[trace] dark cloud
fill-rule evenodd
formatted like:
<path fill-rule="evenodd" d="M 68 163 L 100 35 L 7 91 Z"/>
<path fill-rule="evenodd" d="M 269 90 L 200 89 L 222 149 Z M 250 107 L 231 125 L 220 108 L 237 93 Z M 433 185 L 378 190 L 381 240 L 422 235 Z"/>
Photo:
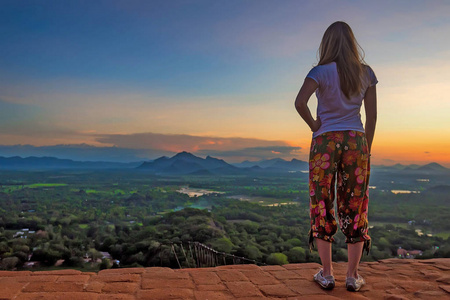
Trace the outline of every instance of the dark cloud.
<path fill-rule="evenodd" d="M 273 158 L 277 157 L 284 158 L 289 158 L 296 157 L 299 153 L 301 147 L 293 147 L 284 141 L 272 141 L 252 138 L 226 137 L 208 137 L 180 134 L 139 133 L 135 134 L 119 134 L 107 135 L 105 134 L 97 136 L 96 141 L 102 143 L 130 149 L 149 149 L 175 153 L 183 151 L 191 152 L 197 155 L 204 156 L 209 155 L 214 157 L 227 159 L 231 161 L 254 160 Z"/>
<path fill-rule="evenodd" d="M 209 137 L 180 134 L 139 133 L 134 134 L 105 134 L 97 136 L 96 141 L 101 143 L 110 144 L 120 147 L 136 149 L 156 149 L 176 152 L 183 151 L 196 152 L 206 149 L 216 151 L 227 151 L 246 148 L 263 147 L 282 147 L 289 146 L 285 141 L 273 141 L 250 138 L 245 138 L 233 137 L 229 138 L 225 137 Z"/>
<path fill-rule="evenodd" d="M 289 146 L 287 142 L 235 137 L 231 138 L 215 137 L 205 137 L 181 134 L 160 134 L 156 133 L 120 134 L 109 135 L 105 134 L 99 135 L 88 133 L 77 133 L 81 135 L 94 137 L 96 141 L 105 144 L 104 148 L 85 144 L 77 144 L 46 146 L 18 145 L 8 146 L 0 144 L 0 156 L 48 156 L 85 161 L 106 161 L 127 162 L 154 159 L 164 155 L 171 156 L 182 151 L 187 151 L 199 156 L 204 157 L 208 155 L 232 162 L 240 162 L 244 160 L 257 160 L 275 158 L 290 158 L 297 157 L 302 148 Z"/>

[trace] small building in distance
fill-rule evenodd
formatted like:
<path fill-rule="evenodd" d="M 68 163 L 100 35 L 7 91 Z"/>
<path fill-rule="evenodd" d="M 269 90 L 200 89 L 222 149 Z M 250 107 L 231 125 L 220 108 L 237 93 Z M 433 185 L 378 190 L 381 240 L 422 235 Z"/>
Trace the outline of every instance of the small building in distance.
<path fill-rule="evenodd" d="M 416 257 L 417 256 L 421 256 L 423 253 L 423 251 L 419 250 L 407 250 L 400 247 L 397 250 L 397 257 L 401 258 L 405 258 L 412 259 Z"/>

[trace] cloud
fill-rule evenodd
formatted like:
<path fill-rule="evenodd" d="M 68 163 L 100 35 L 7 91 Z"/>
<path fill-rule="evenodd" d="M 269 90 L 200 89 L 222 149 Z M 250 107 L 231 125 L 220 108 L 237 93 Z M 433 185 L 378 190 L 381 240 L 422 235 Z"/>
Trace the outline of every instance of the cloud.
<path fill-rule="evenodd" d="M 94 146 L 86 144 L 61 144 L 49 146 L 17 145 L 0 145 L 0 156 L 48 156 L 85 161 L 105 161 L 128 162 L 143 160 L 151 160 L 163 156 L 171 156 L 182 151 L 187 151 L 202 157 L 209 155 L 215 157 L 224 159 L 229 162 L 240 162 L 244 160 L 257 160 L 275 158 L 281 158 L 290 159 L 298 156 L 301 151 L 300 147 L 290 146 L 287 142 L 235 137 L 211 137 L 177 134 L 144 133 L 128 134 L 96 134 L 86 132 L 78 134 L 92 137 L 94 136 L 98 146 Z"/>
<path fill-rule="evenodd" d="M 95 140 L 100 143 L 123 148 L 134 149 L 150 149 L 174 153 L 184 151 L 193 152 L 194 154 L 204 156 L 209 155 L 221 158 L 229 158 L 235 161 L 242 159 L 248 159 L 252 160 L 279 157 L 294 157 L 298 155 L 300 151 L 301 147 L 294 147 L 283 141 L 274 141 L 251 138 L 231 137 L 218 137 L 198 136 L 183 134 L 138 133 L 133 134 L 106 134 L 98 135 Z"/>
<path fill-rule="evenodd" d="M 101 143 L 114 145 L 119 147 L 123 147 L 137 149 L 158 149 L 178 152 L 179 151 L 198 151 L 202 149 L 221 150 L 229 150 L 252 147 L 279 146 L 286 146 L 289 144 L 284 141 L 274 141 L 252 138 L 230 137 L 219 137 L 199 136 L 184 134 L 170 134 L 150 133 L 118 134 L 101 134 L 96 137 L 96 141 Z"/>

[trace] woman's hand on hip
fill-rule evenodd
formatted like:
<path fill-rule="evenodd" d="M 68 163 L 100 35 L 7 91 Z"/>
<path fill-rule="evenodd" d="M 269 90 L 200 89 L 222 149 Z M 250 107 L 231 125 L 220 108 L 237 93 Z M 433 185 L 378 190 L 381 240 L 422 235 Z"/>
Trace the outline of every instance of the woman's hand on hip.
<path fill-rule="evenodd" d="M 317 120 L 313 121 L 313 123 L 311 127 L 312 132 L 315 132 L 319 130 L 322 124 L 321 121 L 320 117 L 317 117 Z"/>

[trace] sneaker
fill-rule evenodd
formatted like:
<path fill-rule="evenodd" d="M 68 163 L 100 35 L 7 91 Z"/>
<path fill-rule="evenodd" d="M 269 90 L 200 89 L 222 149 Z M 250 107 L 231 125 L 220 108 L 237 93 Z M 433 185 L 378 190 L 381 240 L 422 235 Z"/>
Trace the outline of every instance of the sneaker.
<path fill-rule="evenodd" d="M 335 285 L 335 281 L 334 276 L 330 275 L 324 277 L 323 274 L 323 269 L 321 269 L 318 273 L 314 275 L 314 279 L 323 289 L 327 289 L 329 290 L 333 289 Z"/>
<path fill-rule="evenodd" d="M 358 275 L 358 278 L 348 277 L 346 279 L 346 287 L 348 291 L 352 291 L 355 292 L 359 291 L 361 287 L 365 284 L 365 281 L 362 276 Z"/>

